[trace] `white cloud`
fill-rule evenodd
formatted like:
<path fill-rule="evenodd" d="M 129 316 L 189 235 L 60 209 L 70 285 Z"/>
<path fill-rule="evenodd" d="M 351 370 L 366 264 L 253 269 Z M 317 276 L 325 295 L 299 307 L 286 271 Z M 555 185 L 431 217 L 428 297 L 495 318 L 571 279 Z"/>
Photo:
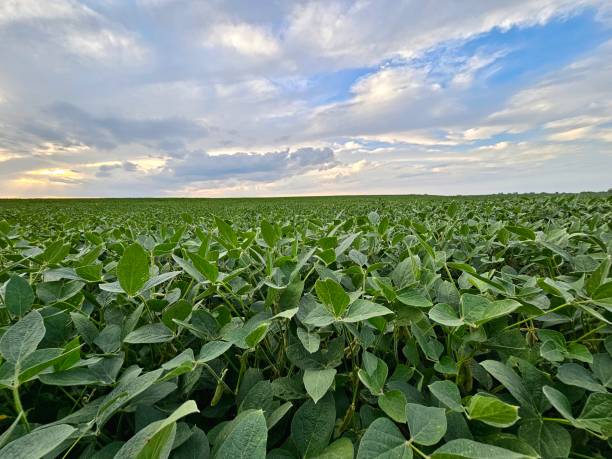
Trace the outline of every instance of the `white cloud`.
<path fill-rule="evenodd" d="M 280 52 L 280 46 L 276 39 L 265 28 L 251 24 L 245 23 L 240 23 L 236 24 L 218 24 L 214 26 L 205 39 L 204 46 L 220 46 L 229 48 L 243 55 L 251 57 L 272 57 Z"/>

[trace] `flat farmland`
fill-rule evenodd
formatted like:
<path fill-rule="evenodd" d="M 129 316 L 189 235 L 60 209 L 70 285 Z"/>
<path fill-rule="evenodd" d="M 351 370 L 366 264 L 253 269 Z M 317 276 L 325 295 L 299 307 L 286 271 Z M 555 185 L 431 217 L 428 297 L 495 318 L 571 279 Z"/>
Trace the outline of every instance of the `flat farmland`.
<path fill-rule="evenodd" d="M 246 199 L 158 199 L 0 200 L 0 458 L 152 458 L 496 458 L 610 457 L 612 426 L 612 278 L 612 198 L 607 193 L 543 195 L 501 195 L 478 197 L 391 196 Z"/>

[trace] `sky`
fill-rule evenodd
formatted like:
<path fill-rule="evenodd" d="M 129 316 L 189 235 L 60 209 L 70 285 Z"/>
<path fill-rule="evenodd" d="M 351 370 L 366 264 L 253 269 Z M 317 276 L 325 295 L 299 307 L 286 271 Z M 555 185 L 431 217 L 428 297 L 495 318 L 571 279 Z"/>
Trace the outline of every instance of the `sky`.
<path fill-rule="evenodd" d="M 376 194 L 467 194 L 598 191 L 612 188 L 612 3 L 608 0 L 438 0 L 434 2 L 390 0 L 319 1 L 181 0 L 0 0 L 0 197 L 107 197 L 182 196 L 205 197 Z"/>

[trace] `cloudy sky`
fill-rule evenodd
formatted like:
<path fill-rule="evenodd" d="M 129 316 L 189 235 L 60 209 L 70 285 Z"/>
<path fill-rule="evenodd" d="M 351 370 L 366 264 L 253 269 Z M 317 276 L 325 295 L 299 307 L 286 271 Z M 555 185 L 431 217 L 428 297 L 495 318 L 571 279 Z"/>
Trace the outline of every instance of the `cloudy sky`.
<path fill-rule="evenodd" d="M 0 0 L 0 197 L 58 196 L 253 196 L 387 193 L 472 194 L 505 192 L 602 190 L 612 188 L 612 4 L 609 0 L 417 1 L 317 1 L 56 0 Z"/>

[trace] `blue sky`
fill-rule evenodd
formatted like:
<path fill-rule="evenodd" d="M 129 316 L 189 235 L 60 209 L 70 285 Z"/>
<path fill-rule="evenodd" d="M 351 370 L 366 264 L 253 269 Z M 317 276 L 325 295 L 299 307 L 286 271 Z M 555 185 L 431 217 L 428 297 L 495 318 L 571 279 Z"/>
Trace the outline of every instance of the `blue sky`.
<path fill-rule="evenodd" d="M 252 1 L 122 0 L 3 0 L 0 4 L 0 174 L 0 197 L 163 196 L 260 196 L 382 193 L 474 194 L 508 192 L 605 190 L 612 187 L 612 5 L 599 0 L 449 1 L 428 2 L 387 0 L 367 1 Z"/>

